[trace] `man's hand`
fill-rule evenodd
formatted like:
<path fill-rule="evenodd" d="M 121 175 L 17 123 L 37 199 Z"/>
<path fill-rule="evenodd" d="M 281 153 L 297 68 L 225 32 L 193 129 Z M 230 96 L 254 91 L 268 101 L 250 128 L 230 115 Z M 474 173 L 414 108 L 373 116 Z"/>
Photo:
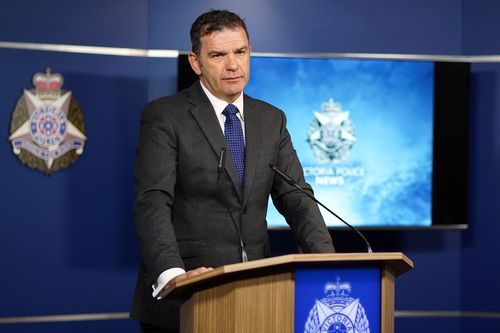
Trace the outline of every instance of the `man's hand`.
<path fill-rule="evenodd" d="M 179 281 L 204 273 L 214 270 L 213 269 L 212 267 L 200 267 L 193 270 L 188 271 L 175 277 L 172 279 L 165 285 L 164 290 L 168 289 L 171 286 L 176 282 Z"/>

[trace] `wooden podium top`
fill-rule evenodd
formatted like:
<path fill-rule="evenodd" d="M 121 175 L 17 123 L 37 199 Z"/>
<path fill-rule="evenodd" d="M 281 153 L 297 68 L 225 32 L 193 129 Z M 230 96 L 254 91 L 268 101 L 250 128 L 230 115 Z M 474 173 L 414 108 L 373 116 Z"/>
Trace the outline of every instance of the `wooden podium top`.
<path fill-rule="evenodd" d="M 290 265 L 312 263 L 357 263 L 361 264 L 372 263 L 384 264 L 390 268 L 395 277 L 399 276 L 413 268 L 413 263 L 405 254 L 398 252 L 380 253 L 334 253 L 312 254 L 293 254 L 240 263 L 232 264 L 219 267 L 209 272 L 201 274 L 185 280 L 178 281 L 166 290 L 161 292 L 162 298 L 172 293 L 176 294 L 182 294 L 191 288 L 199 284 L 218 280 L 225 276 L 237 273 L 262 270 Z"/>

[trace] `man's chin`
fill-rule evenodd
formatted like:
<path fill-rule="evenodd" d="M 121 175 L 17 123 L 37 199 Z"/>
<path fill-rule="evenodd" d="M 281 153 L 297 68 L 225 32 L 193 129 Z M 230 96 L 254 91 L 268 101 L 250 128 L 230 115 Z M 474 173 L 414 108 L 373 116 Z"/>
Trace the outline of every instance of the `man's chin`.
<path fill-rule="evenodd" d="M 244 86 L 239 86 L 237 87 L 231 87 L 231 89 L 227 89 L 225 92 L 225 95 L 228 97 L 232 97 L 235 99 L 242 93 Z"/>

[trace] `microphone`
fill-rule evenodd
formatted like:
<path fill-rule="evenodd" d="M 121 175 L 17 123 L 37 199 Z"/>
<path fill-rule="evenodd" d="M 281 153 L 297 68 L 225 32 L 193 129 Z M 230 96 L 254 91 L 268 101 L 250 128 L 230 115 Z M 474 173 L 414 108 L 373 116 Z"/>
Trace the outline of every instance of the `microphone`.
<path fill-rule="evenodd" d="M 218 188 L 221 198 L 234 226 L 238 233 L 241 251 L 242 262 L 248 262 L 248 258 L 245 247 L 247 247 L 243 241 L 241 232 L 236 223 L 227 201 L 222 190 L 221 184 L 220 182 L 222 173 L 224 169 L 225 165 L 226 148 L 222 146 L 219 156 L 218 167 L 217 165 L 218 178 L 217 185 L 218 183 Z"/>
<path fill-rule="evenodd" d="M 217 171 L 219 175 L 219 177 L 224 168 L 225 164 L 226 148 L 224 147 L 222 147 L 221 150 L 219 157 L 218 168 L 217 166 Z"/>
<path fill-rule="evenodd" d="M 269 167 L 277 174 L 286 182 L 291 186 L 297 188 L 301 192 L 310 198 L 333 215 L 347 226 L 353 231 L 357 233 L 364 241 L 366 245 L 368 253 L 373 253 L 372 249 L 370 244 L 363 234 L 356 228 L 351 225 L 327 207 L 312 195 L 300 187 L 291 177 L 287 175 L 275 166 L 269 163 Z"/>

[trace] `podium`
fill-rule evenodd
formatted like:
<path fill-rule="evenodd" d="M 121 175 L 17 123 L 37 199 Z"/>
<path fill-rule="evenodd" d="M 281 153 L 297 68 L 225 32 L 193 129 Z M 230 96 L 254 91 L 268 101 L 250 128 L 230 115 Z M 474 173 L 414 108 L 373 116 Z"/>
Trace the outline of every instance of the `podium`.
<path fill-rule="evenodd" d="M 234 333 L 323 332 L 390 333 L 394 332 L 394 302 L 395 278 L 414 267 L 412 261 L 402 253 L 340 253 L 338 254 L 294 254 L 223 266 L 186 280 L 179 281 L 165 291 L 165 295 L 171 294 L 184 297 L 186 301 L 181 307 L 181 333 L 214 333 L 227 332 Z"/>

